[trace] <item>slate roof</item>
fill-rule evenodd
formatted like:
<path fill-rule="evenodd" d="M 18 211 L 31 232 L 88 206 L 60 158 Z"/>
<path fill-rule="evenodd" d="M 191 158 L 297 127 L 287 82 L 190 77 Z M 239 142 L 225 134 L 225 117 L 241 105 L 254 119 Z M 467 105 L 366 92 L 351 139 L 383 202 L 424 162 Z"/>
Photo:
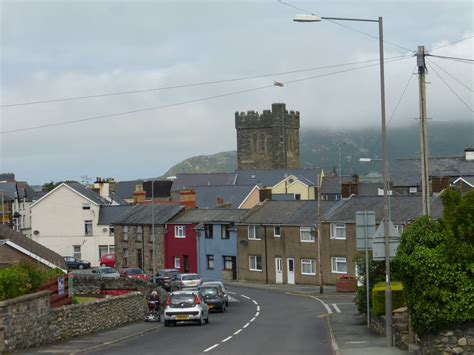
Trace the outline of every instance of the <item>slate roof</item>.
<path fill-rule="evenodd" d="M 19 246 L 40 257 L 48 261 L 53 264 L 62 269 L 67 270 L 67 266 L 66 265 L 63 257 L 57 253 L 53 251 L 25 236 L 21 233 L 13 230 L 6 225 L 0 224 L 0 240 L 4 240 L 7 239 Z"/>
<path fill-rule="evenodd" d="M 309 168 L 305 169 L 267 169 L 245 170 L 236 170 L 236 185 L 253 185 L 260 184 L 266 187 L 270 187 L 275 185 L 287 177 L 293 175 L 306 184 L 313 186 L 317 184 L 318 177 L 320 173 L 320 169 Z"/>
<path fill-rule="evenodd" d="M 314 226 L 317 222 L 317 201 L 312 200 L 278 201 L 270 201 L 266 201 L 250 210 L 246 218 L 244 218 L 240 224 L 254 224 L 275 225 Z M 321 215 L 322 215 L 340 201 L 321 201 Z"/>
<path fill-rule="evenodd" d="M 273 194 L 272 192 L 272 200 L 279 201 L 290 201 L 295 200 L 295 194 Z"/>
<path fill-rule="evenodd" d="M 325 195 L 330 194 L 340 195 L 342 193 L 341 186 L 341 181 L 342 183 L 346 182 L 349 182 L 353 179 L 349 176 L 341 176 L 343 177 L 335 176 L 324 176 L 322 184 L 321 193 Z"/>
<path fill-rule="evenodd" d="M 99 194 L 92 190 L 87 188 L 83 185 L 79 183 L 75 182 L 66 182 L 68 183 L 64 183 L 90 200 L 98 204 L 99 205 L 108 205 L 109 203 L 106 199 L 102 198 Z"/>
<path fill-rule="evenodd" d="M 15 199 L 17 195 L 16 182 L 0 182 L 0 189 L 3 193 L 4 202 L 5 201 L 11 201 Z"/>
<path fill-rule="evenodd" d="M 464 180 L 464 181 L 472 186 L 474 186 L 474 176 L 464 176 L 459 178 L 456 180 L 460 179 Z"/>
<path fill-rule="evenodd" d="M 184 223 L 182 224 L 197 223 L 234 223 L 239 221 L 247 214 L 249 210 L 241 209 L 191 209 L 173 219 L 171 223 L 175 224 Z"/>
<path fill-rule="evenodd" d="M 196 193 L 196 204 L 198 208 L 216 208 L 216 203 L 217 197 L 222 197 L 225 203 L 231 205 L 231 208 L 238 208 L 254 187 L 255 186 L 245 186 L 227 185 L 222 186 L 203 186 L 195 187 L 194 190 Z"/>
<path fill-rule="evenodd" d="M 474 176 L 474 160 L 468 161 L 463 157 L 434 157 L 429 159 L 429 168 L 430 176 L 449 176 L 453 177 L 466 176 Z M 394 186 L 404 186 L 408 187 L 413 186 L 417 186 L 421 184 L 421 170 L 420 159 L 400 159 L 390 166 L 390 174 L 393 180 Z"/>
<path fill-rule="evenodd" d="M 183 189 L 189 188 L 193 188 L 199 186 L 215 186 L 230 185 L 234 185 L 235 180 L 236 176 L 234 173 L 192 173 L 188 174 L 183 173 L 183 174 L 176 174 L 176 180 L 174 180 L 171 188 L 171 192 L 178 192 Z"/>
<path fill-rule="evenodd" d="M 163 205 L 155 204 L 153 208 L 151 203 L 146 205 L 140 205 L 132 206 L 132 208 L 122 215 L 116 220 L 114 224 L 127 225 L 152 225 L 152 210 L 154 210 L 154 224 L 164 224 L 166 223 L 179 213 L 184 210 L 184 206 L 168 205 Z"/>
<path fill-rule="evenodd" d="M 144 181 L 143 184 L 143 188 L 146 193 L 146 198 L 150 198 L 151 200 L 152 194 L 152 190 L 155 197 L 170 197 L 171 195 L 171 189 L 173 182 L 172 180 L 154 180 L 149 181 Z M 153 189 L 152 189 L 152 182 L 154 186 Z"/>
<path fill-rule="evenodd" d="M 332 222 L 336 222 L 355 223 L 355 213 L 358 211 L 375 211 L 377 223 L 383 219 L 384 200 L 384 196 L 352 196 L 351 198 L 341 201 L 325 214 L 325 221 Z M 404 224 L 413 219 L 422 215 L 422 200 L 421 196 L 392 196 L 389 198 L 391 219 L 394 224 Z M 431 216 L 436 219 L 441 217 L 442 211 L 441 199 L 437 196 L 431 197 Z"/>
<path fill-rule="evenodd" d="M 115 194 L 121 198 L 124 199 L 132 199 L 133 197 L 133 193 L 135 190 L 135 186 L 138 184 L 142 184 L 144 180 L 132 180 L 130 181 L 121 181 L 116 183 L 115 188 Z"/>
<path fill-rule="evenodd" d="M 118 206 L 103 206 L 100 208 L 99 215 L 98 225 L 109 225 L 114 224 L 126 213 L 132 210 L 133 206 L 131 205 L 120 205 Z"/>
<path fill-rule="evenodd" d="M 18 194 L 20 199 L 24 198 L 28 201 L 32 201 L 38 199 L 37 194 L 27 182 L 22 181 L 18 181 L 17 184 Z"/>

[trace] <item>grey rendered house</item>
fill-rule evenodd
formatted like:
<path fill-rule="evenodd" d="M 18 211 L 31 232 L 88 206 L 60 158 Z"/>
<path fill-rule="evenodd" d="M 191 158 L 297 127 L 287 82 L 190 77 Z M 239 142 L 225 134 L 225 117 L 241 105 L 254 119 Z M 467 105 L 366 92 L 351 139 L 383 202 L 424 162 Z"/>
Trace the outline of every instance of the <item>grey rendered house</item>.
<path fill-rule="evenodd" d="M 248 210 L 240 209 L 235 209 L 221 208 L 219 209 L 191 209 L 174 219 L 171 223 L 178 224 L 193 224 L 196 231 L 196 240 L 197 262 L 198 272 L 202 279 L 219 280 L 237 280 L 237 230 L 235 223 L 239 221 L 247 214 Z"/>
<path fill-rule="evenodd" d="M 250 210 L 248 215 L 238 225 L 238 230 L 239 280 L 266 283 L 309 284 L 318 285 L 318 246 L 315 226 L 317 225 L 317 201 L 311 200 L 304 201 L 266 201 Z M 321 201 L 321 215 L 331 207 L 338 203 L 337 201 Z"/>

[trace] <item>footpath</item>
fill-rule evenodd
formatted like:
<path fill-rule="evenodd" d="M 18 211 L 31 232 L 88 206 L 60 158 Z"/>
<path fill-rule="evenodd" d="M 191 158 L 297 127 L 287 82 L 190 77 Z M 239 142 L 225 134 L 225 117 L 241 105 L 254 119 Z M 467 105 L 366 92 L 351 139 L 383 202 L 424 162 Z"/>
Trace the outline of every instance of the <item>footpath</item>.
<path fill-rule="evenodd" d="M 385 337 L 380 335 L 368 328 L 364 320 L 357 311 L 353 301 L 355 293 L 337 293 L 334 286 L 324 286 L 324 293 L 320 294 L 319 286 L 261 284 L 244 282 L 228 282 L 229 287 L 242 287 L 257 288 L 286 293 L 296 296 L 310 297 L 323 304 L 328 314 L 324 316 L 327 320 L 328 328 L 331 335 L 333 347 L 336 355 L 401 355 L 409 353 L 394 347 L 387 347 Z M 11 354 L 79 354 L 97 350 L 104 346 L 120 342 L 130 338 L 139 336 L 162 327 L 164 323 L 148 323 L 140 321 L 109 330 L 80 337 L 67 341 L 50 344 L 37 348 L 26 349 Z"/>

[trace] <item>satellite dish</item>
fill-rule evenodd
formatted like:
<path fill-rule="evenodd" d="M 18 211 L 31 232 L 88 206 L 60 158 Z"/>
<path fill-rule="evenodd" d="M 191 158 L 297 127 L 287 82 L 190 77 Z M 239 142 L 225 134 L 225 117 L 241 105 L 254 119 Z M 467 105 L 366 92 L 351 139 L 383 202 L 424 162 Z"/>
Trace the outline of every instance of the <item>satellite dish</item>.
<path fill-rule="evenodd" d="M 242 246 L 247 246 L 248 244 L 249 243 L 245 240 L 241 240 L 240 243 Z"/>
<path fill-rule="evenodd" d="M 41 233 L 37 230 L 36 230 L 34 231 L 33 232 L 34 235 L 38 235 Z"/>
<path fill-rule="evenodd" d="M 104 227 L 102 230 L 104 233 L 108 231 L 108 229 Z"/>

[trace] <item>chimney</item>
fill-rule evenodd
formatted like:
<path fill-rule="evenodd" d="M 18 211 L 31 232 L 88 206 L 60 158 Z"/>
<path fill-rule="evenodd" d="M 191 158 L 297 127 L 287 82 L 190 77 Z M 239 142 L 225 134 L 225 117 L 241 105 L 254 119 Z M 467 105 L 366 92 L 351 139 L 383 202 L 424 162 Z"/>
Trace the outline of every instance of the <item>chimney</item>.
<path fill-rule="evenodd" d="M 196 208 L 196 194 L 194 190 L 190 189 L 184 189 L 180 191 L 180 204 L 184 206 L 186 208 L 184 209 L 189 209 Z"/>
<path fill-rule="evenodd" d="M 465 148 L 464 152 L 465 154 L 464 156 L 466 161 L 474 161 L 474 148 L 470 147 L 472 148 L 467 147 L 469 148 Z"/>
<path fill-rule="evenodd" d="M 145 202 L 146 198 L 146 193 L 143 189 L 143 185 L 141 184 L 136 184 L 135 186 L 135 190 L 133 194 L 133 204 L 140 204 Z"/>
<path fill-rule="evenodd" d="M 109 198 L 110 196 L 110 190 L 109 179 L 102 179 L 101 177 L 97 177 L 96 180 L 96 182 L 94 184 L 94 189 L 98 189 L 99 193 L 100 196 L 104 198 Z"/>
<path fill-rule="evenodd" d="M 224 199 L 220 196 L 217 196 L 216 201 L 216 207 L 218 207 L 218 206 L 223 204 L 224 203 Z"/>
<path fill-rule="evenodd" d="M 271 189 L 263 188 L 261 189 L 259 189 L 259 202 L 262 202 L 266 200 L 272 200 L 272 191 Z"/>

